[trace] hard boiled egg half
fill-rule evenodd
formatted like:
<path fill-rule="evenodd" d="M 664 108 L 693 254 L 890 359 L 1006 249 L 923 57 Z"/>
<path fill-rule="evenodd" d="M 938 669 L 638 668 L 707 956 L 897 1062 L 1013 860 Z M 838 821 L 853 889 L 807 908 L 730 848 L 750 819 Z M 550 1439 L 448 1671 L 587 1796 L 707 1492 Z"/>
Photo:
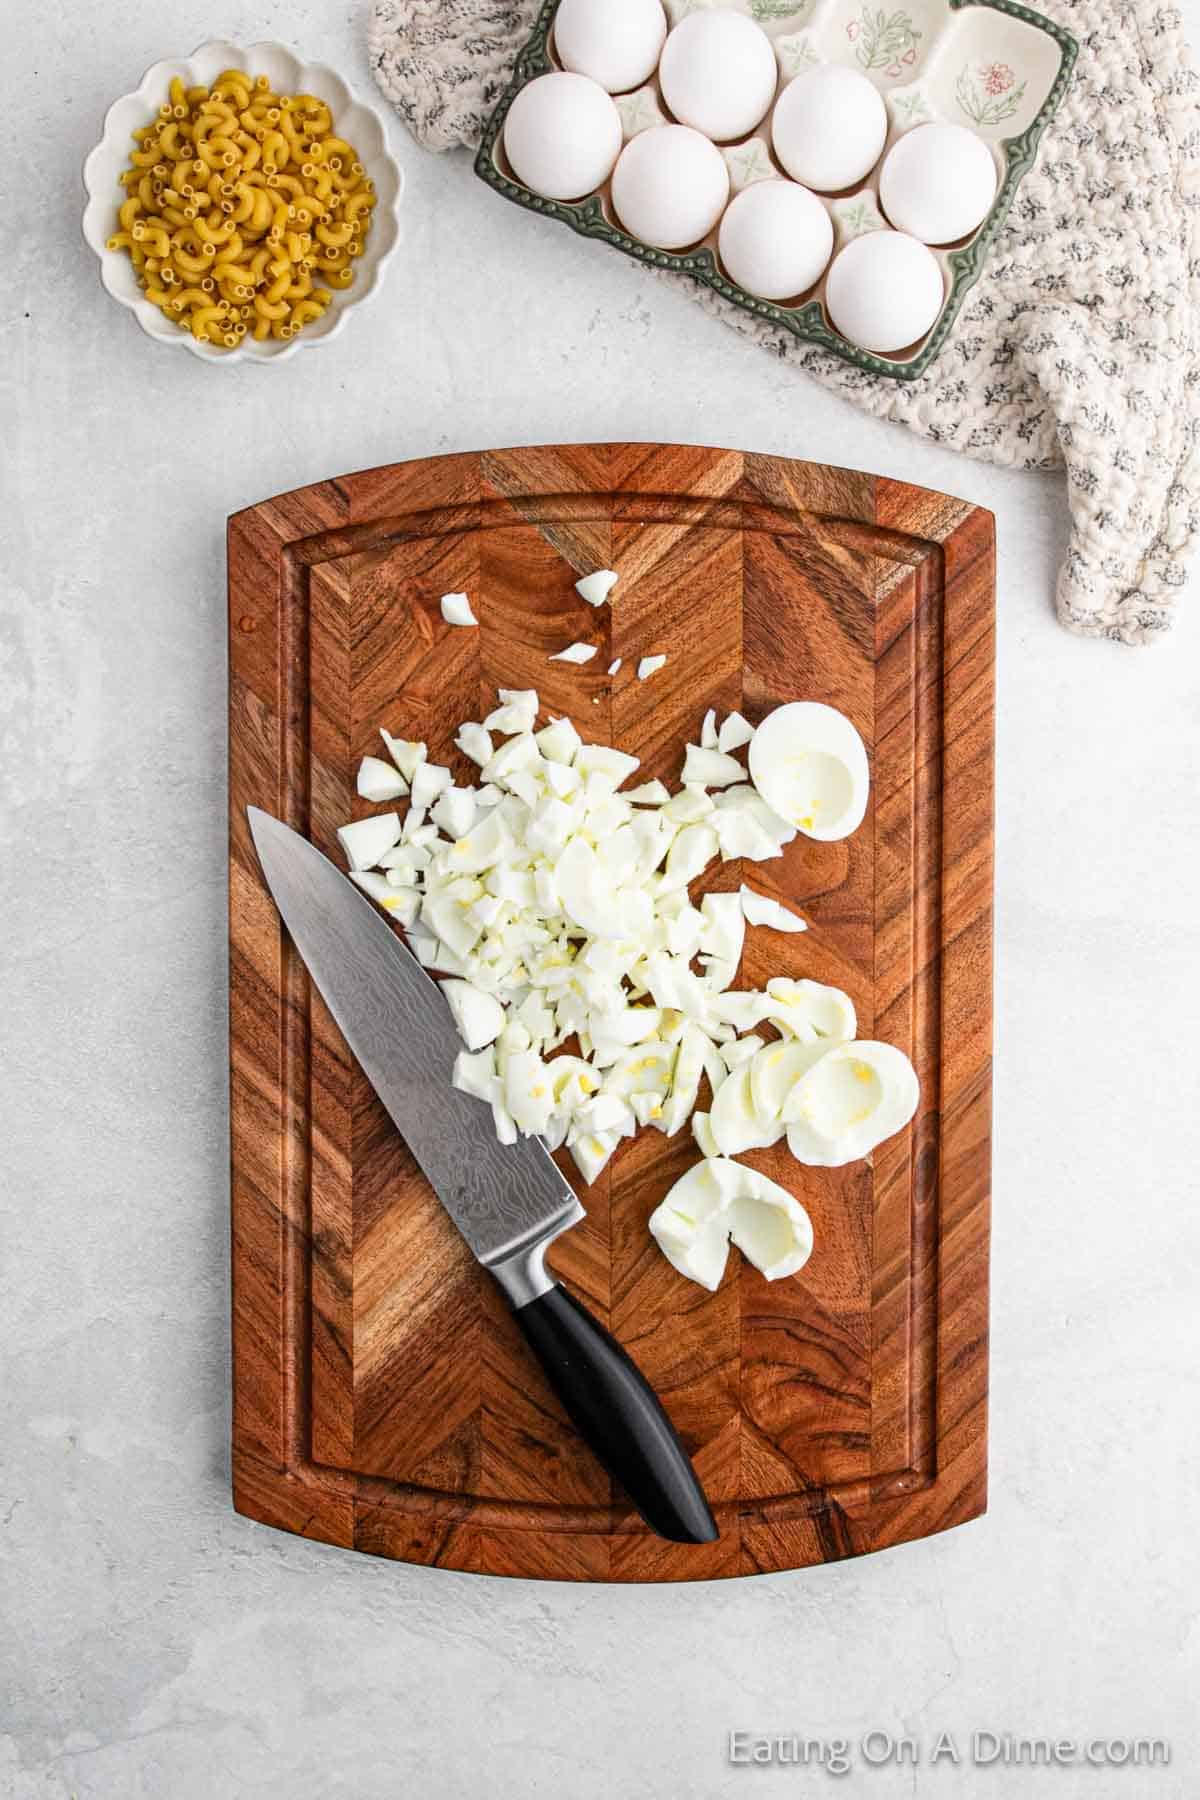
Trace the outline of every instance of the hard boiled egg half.
<path fill-rule="evenodd" d="M 786 1124 L 789 1149 L 798 1161 L 813 1166 L 837 1167 L 867 1156 L 876 1146 L 905 1127 L 914 1115 L 919 1100 L 919 1083 L 909 1058 L 896 1047 L 881 1042 L 857 1041 L 828 1049 L 794 1085 L 784 1099 L 781 1115 Z"/>
<path fill-rule="evenodd" d="M 758 793 L 775 812 L 810 838 L 822 841 L 842 840 L 858 828 L 865 814 L 869 793 L 868 761 L 862 738 L 846 716 L 824 703 L 804 701 L 779 706 L 763 720 L 750 743 L 749 760 L 751 776 Z"/>
<path fill-rule="evenodd" d="M 649 1220 L 649 1228 L 668 1260 L 683 1274 L 714 1292 L 721 1285 L 731 1240 L 769 1281 L 795 1274 L 812 1255 L 813 1227 L 806 1211 L 786 1190 L 752 1169 L 726 1158 L 709 1158 L 692 1168 L 676 1182 Z"/>

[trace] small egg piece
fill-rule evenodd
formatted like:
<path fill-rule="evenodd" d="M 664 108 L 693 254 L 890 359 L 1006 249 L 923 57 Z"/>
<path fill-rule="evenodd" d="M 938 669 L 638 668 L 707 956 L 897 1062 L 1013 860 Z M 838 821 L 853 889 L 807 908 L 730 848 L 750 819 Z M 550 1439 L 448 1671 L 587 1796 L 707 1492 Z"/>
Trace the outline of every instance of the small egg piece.
<path fill-rule="evenodd" d="M 683 125 L 668 125 L 641 132 L 622 151 L 613 174 L 612 201 L 618 219 L 630 235 L 659 249 L 676 250 L 698 242 L 714 227 L 728 200 L 729 178 L 725 162 L 715 145 L 699 132 Z"/>
<path fill-rule="evenodd" d="M 828 212 L 809 190 L 791 181 L 772 179 L 753 184 L 735 197 L 722 218 L 718 244 L 720 257 L 731 279 L 756 296 L 773 301 L 801 295 L 817 281 L 829 261 L 833 246 L 833 228 Z"/>
<path fill-rule="evenodd" d="M 879 177 L 879 198 L 886 216 L 896 228 L 927 244 L 946 244 L 967 237 L 982 223 L 996 195 L 997 175 L 991 153 L 981 138 L 961 125 L 934 122 L 922 125 L 897 140 L 885 159 Z"/>
<path fill-rule="evenodd" d="M 598 189 L 606 181 L 620 153 L 623 135 L 619 113 L 610 95 L 594 81 L 573 72 L 558 71 L 537 78 L 517 93 L 504 124 L 504 148 L 515 176 L 535 193 L 550 199 L 575 200 Z"/>
<path fill-rule="evenodd" d="M 749 1062 L 744 1062 L 735 1066 L 716 1092 L 710 1114 L 710 1124 L 714 1138 L 723 1156 L 735 1157 L 748 1149 L 770 1147 L 784 1135 L 785 1127 L 778 1119 L 760 1117 L 755 1110 Z"/>
<path fill-rule="evenodd" d="M 648 1221 L 649 1230 L 665 1256 L 679 1272 L 713 1292 L 719 1287 L 727 1263 L 729 1239 L 728 1209 L 740 1190 L 746 1170 L 730 1160 L 718 1156 L 695 1165 L 676 1181 Z"/>
<path fill-rule="evenodd" d="M 869 765 L 863 740 L 850 720 L 836 709 L 819 702 L 800 701 L 776 707 L 760 724 L 751 743 L 749 759 L 752 783 L 767 804 L 807 836 L 822 842 L 845 838 L 858 828 L 865 814 L 869 792 Z"/>
<path fill-rule="evenodd" d="M 874 166 L 884 146 L 888 127 L 886 108 L 880 94 L 864 74 L 839 64 L 819 64 L 803 72 L 785 87 L 775 107 L 772 123 L 772 141 L 780 163 L 796 181 L 822 192 L 837 192 L 862 180 Z"/>
<path fill-rule="evenodd" d="M 775 95 L 778 73 L 775 54 L 770 40 L 760 26 L 743 14 L 726 9 L 689 12 L 667 36 L 659 67 L 659 80 L 665 102 L 676 119 L 720 143 L 745 136 L 763 119 Z"/>
<path fill-rule="evenodd" d="M 562 0 L 554 20 L 554 44 L 563 68 L 590 78 L 610 93 L 627 93 L 648 80 L 654 72 L 666 37 L 667 23 L 660 0 Z"/>
<path fill-rule="evenodd" d="M 931 250 L 911 236 L 893 230 L 872 231 L 846 245 L 833 261 L 826 286 L 825 303 L 832 323 L 856 347 L 876 353 L 895 352 L 915 343 L 929 331 L 942 308 L 944 293 L 942 270 Z"/>

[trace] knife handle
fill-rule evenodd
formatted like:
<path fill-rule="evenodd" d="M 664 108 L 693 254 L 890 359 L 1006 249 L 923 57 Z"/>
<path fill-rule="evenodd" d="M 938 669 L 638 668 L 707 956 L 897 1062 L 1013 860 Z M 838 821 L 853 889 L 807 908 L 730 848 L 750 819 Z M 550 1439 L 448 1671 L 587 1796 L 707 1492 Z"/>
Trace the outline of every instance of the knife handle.
<path fill-rule="evenodd" d="M 684 1543 L 710 1543 L 718 1537 L 718 1529 L 692 1463 L 656 1394 L 623 1348 L 570 1293 L 558 1284 L 515 1310 L 514 1316 L 571 1420 L 607 1471 L 618 1481 L 652 1530 L 667 1540 Z"/>

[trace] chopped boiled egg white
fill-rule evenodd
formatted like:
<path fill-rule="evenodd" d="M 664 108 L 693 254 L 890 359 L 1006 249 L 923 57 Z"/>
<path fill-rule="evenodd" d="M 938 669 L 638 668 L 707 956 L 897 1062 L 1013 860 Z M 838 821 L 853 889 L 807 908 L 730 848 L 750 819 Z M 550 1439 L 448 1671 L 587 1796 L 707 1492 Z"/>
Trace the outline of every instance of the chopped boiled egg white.
<path fill-rule="evenodd" d="M 381 803 L 405 797 L 409 791 L 408 782 L 392 765 L 372 756 L 365 756 L 361 762 L 357 777 L 356 790 L 359 796 L 373 803 Z"/>
<path fill-rule="evenodd" d="M 430 818 L 450 837 L 458 841 L 468 834 L 475 820 L 477 805 L 475 789 L 446 786 L 430 809 Z"/>
<path fill-rule="evenodd" d="M 770 1147 L 786 1134 L 786 1126 L 778 1119 L 761 1119 L 754 1107 L 750 1067 L 744 1063 L 733 1066 L 717 1092 L 710 1113 L 710 1129 L 723 1156 L 734 1157 L 749 1149 Z"/>
<path fill-rule="evenodd" d="M 371 871 L 350 870 L 350 878 L 386 912 L 407 927 L 413 923 L 418 915 L 420 904 L 419 896 L 411 890 L 393 887 L 387 877 Z"/>
<path fill-rule="evenodd" d="M 599 607 L 608 599 L 619 578 L 617 573 L 611 570 L 604 569 L 593 572 L 575 583 L 576 590 L 585 601 L 594 607 Z"/>
<path fill-rule="evenodd" d="M 735 711 L 728 716 L 719 729 L 716 747 L 723 752 L 733 752 L 750 742 L 754 735 L 754 729 L 739 712 Z"/>
<path fill-rule="evenodd" d="M 618 656 L 609 666 L 607 672 L 610 677 L 615 677 L 618 673 L 622 665 L 623 659 Z"/>
<path fill-rule="evenodd" d="M 431 808 L 442 792 L 451 786 L 451 777 L 449 769 L 423 760 L 415 769 L 411 785 L 411 805 L 416 811 L 426 812 Z"/>
<path fill-rule="evenodd" d="M 759 835 L 773 843 L 790 844 L 797 836 L 797 829 L 767 804 L 753 786 L 744 782 L 738 782 L 723 789 L 713 797 L 713 805 L 718 812 L 746 818 L 753 822 Z"/>
<path fill-rule="evenodd" d="M 428 866 L 431 859 L 429 853 L 419 847 L 407 844 L 403 840 L 379 858 L 378 866 L 385 871 L 389 882 L 394 886 L 415 888 L 419 870 Z"/>
<path fill-rule="evenodd" d="M 749 1066 L 750 1095 L 753 1113 L 762 1122 L 781 1121 L 783 1106 L 790 1091 L 831 1046 L 823 1042 L 805 1043 L 795 1040 L 789 1042 L 777 1040 L 762 1046 L 754 1055 Z"/>
<path fill-rule="evenodd" d="M 510 735 L 532 733 L 536 720 L 538 705 L 538 696 L 536 690 L 510 690 L 500 689 L 497 694 L 501 703 L 483 722 L 484 729 Z"/>
<path fill-rule="evenodd" d="M 442 984 L 442 991 L 463 1041 L 470 1051 L 478 1051 L 492 1044 L 504 1028 L 505 1020 L 504 1010 L 495 996 L 462 979 L 449 979 Z"/>
<path fill-rule="evenodd" d="M 759 1172 L 744 1168 L 742 1189 L 731 1205 L 730 1239 L 769 1282 L 793 1275 L 808 1262 L 815 1244 L 811 1220 L 805 1208 L 784 1188 Z"/>
<path fill-rule="evenodd" d="M 752 1061 L 758 1051 L 764 1048 L 764 1039 L 756 1033 L 750 1032 L 744 1037 L 734 1038 L 719 1046 L 719 1055 L 730 1073 L 739 1065 Z"/>
<path fill-rule="evenodd" d="M 401 831 L 399 816 L 394 812 L 369 816 L 338 829 L 337 836 L 352 871 L 364 871 L 376 867 L 382 857 L 399 842 Z"/>
<path fill-rule="evenodd" d="M 687 745 L 682 775 L 683 784 L 705 788 L 722 787 L 745 781 L 745 769 L 735 758 L 714 748 L 706 748 L 701 745 Z"/>
<path fill-rule="evenodd" d="M 645 681 L 659 671 L 669 661 L 666 654 L 656 654 L 640 659 L 637 671 L 638 681 Z"/>
<path fill-rule="evenodd" d="M 693 1112 L 691 1119 L 693 1137 L 702 1156 L 708 1159 L 715 1159 L 721 1155 L 711 1131 L 710 1115 L 704 1111 L 698 1110 Z"/>
<path fill-rule="evenodd" d="M 591 1186 L 601 1173 L 620 1142 L 619 1136 L 612 1132 L 582 1133 L 569 1136 L 567 1141 L 570 1153 L 586 1184 Z"/>
<path fill-rule="evenodd" d="M 635 1132 L 637 1121 L 633 1108 L 629 1102 L 616 1094 L 602 1092 L 584 1101 L 576 1109 L 575 1118 L 581 1131 L 596 1133 L 615 1130 L 619 1136 L 631 1136 Z M 639 1094 L 636 1098 L 646 1097 Z"/>
<path fill-rule="evenodd" d="M 596 775 L 600 780 L 591 791 L 601 797 L 607 792 L 612 792 L 641 766 L 638 758 L 611 747 L 597 744 L 584 744 L 577 750 L 574 760 L 574 768 L 585 777 Z"/>
<path fill-rule="evenodd" d="M 455 745 L 464 754 L 481 767 L 488 763 L 494 753 L 494 746 L 489 732 L 479 723 L 464 723 L 455 739 Z"/>
<path fill-rule="evenodd" d="M 799 831 L 831 837 L 866 804 L 865 753 L 853 728 L 830 709 L 799 702 L 770 713 L 756 731 L 736 712 L 721 722 L 712 709 L 684 754 L 677 791 L 657 778 L 635 785 L 639 758 L 585 739 L 568 717 L 539 724 L 534 690 L 500 690 L 494 711 L 460 726 L 454 744 L 472 766 L 473 786 L 429 759 L 426 744 L 382 735 L 392 762 L 367 757 L 358 773 L 360 794 L 384 802 L 409 796 L 408 813 L 384 812 L 343 827 L 338 834 L 357 885 L 404 926 L 417 960 L 438 975 L 464 1047 L 454 1066 L 453 1085 L 489 1107 L 501 1142 L 532 1134 L 571 1154 L 585 1182 L 594 1182 L 624 1139 L 647 1127 L 673 1137 L 689 1121 L 702 1160 L 670 1193 L 651 1221 L 654 1235 L 676 1268 L 709 1286 L 720 1281 L 731 1241 L 772 1280 L 801 1266 L 813 1247 L 806 1214 L 786 1191 L 732 1159 L 785 1140 L 800 1162 L 834 1165 L 864 1155 L 913 1116 L 918 1088 L 908 1059 L 888 1045 L 855 1042 L 855 1006 L 841 990 L 810 980 L 771 976 L 762 990 L 735 990 L 748 927 L 803 932 L 799 915 L 747 887 L 691 898 L 693 884 L 723 860 L 777 860 Z M 595 647 L 577 643 L 555 660 L 590 661 Z M 749 744 L 749 767 L 735 754 Z"/>
<path fill-rule="evenodd" d="M 714 1292 L 719 1286 L 726 1266 L 730 1233 L 728 1210 L 740 1186 L 744 1167 L 718 1156 L 694 1166 L 678 1179 L 650 1218 L 648 1226 L 664 1255 L 680 1272 Z"/>
<path fill-rule="evenodd" d="M 717 854 L 718 845 L 716 834 L 709 824 L 702 822 L 683 826 L 668 850 L 664 880 L 667 885 L 674 888 L 685 888 L 704 871 Z"/>
<path fill-rule="evenodd" d="M 570 720 L 565 718 L 552 719 L 551 723 L 535 734 L 535 744 L 540 753 L 548 762 L 569 767 L 573 764 L 582 742 L 579 734 Z"/>
<path fill-rule="evenodd" d="M 710 1044 L 701 1027 L 689 1019 L 683 1023 L 673 1066 L 670 1091 L 660 1120 L 656 1121 L 665 1135 L 674 1136 L 694 1112 L 701 1080 L 705 1073 Z"/>
<path fill-rule="evenodd" d="M 749 759 L 752 781 L 765 803 L 809 837 L 827 842 L 847 837 L 863 822 L 869 794 L 869 773 L 865 745 L 852 723 L 834 708 L 815 702 L 797 702 L 775 708 L 755 731 L 750 742 Z"/>
<path fill-rule="evenodd" d="M 552 1078 L 545 1064 L 535 1051 L 529 1049 L 509 1051 L 504 1060 L 504 1105 L 520 1131 L 527 1135 L 540 1134 L 547 1130 L 554 1107 L 554 1094 Z"/>
<path fill-rule="evenodd" d="M 736 978 L 743 951 L 746 922 L 739 895 L 724 893 L 710 893 L 702 897 L 700 910 L 704 923 L 699 945 L 701 961 L 705 968 L 710 985 L 720 992 L 728 989 Z"/>
<path fill-rule="evenodd" d="M 784 1034 L 805 1041 L 824 1040 L 828 1046 L 854 1039 L 857 1028 L 856 1012 L 851 998 L 838 988 L 807 979 L 795 980 L 784 977 L 773 977 L 768 980 L 766 994 L 771 1007 L 763 1015 Z"/>
<path fill-rule="evenodd" d="M 468 596 L 464 593 L 453 593 L 442 596 L 440 604 L 443 619 L 452 626 L 465 627 L 478 626 L 478 621 L 473 613 Z"/>
<path fill-rule="evenodd" d="M 381 730 L 381 734 L 389 753 L 400 772 L 410 784 L 418 764 L 426 759 L 428 746 L 423 742 L 416 742 L 395 738 L 385 730 Z"/>
<path fill-rule="evenodd" d="M 718 993 L 711 1003 L 710 1012 L 713 1018 L 732 1027 L 737 1031 L 751 1031 L 768 1017 L 770 1003 L 769 996 L 755 990 Z"/>
<path fill-rule="evenodd" d="M 813 1232 L 808 1213 L 788 1191 L 759 1173 L 724 1156 L 708 1157 L 681 1176 L 649 1219 L 649 1228 L 668 1260 L 682 1273 L 714 1292 L 721 1285 L 731 1240 L 769 1281 L 796 1273 L 808 1260 L 813 1250 Z"/>
<path fill-rule="evenodd" d="M 453 1073 L 453 1085 L 461 1091 L 490 1104 L 500 1096 L 495 1049 L 490 1045 L 474 1054 L 466 1050 L 460 1051 L 455 1061 Z"/>
<path fill-rule="evenodd" d="M 787 933 L 799 933 L 807 930 L 806 922 L 771 898 L 759 895 L 743 884 L 740 889 L 741 904 L 748 923 L 755 926 L 763 926 Z"/>
<path fill-rule="evenodd" d="M 555 660 L 580 665 L 589 661 L 597 652 L 597 646 L 578 641 L 573 643 L 560 652 L 552 654 L 548 660 Z"/>
<path fill-rule="evenodd" d="M 669 791 L 661 781 L 655 779 L 627 792 L 623 798 L 631 805 L 660 806 L 667 803 L 671 797 Z"/>

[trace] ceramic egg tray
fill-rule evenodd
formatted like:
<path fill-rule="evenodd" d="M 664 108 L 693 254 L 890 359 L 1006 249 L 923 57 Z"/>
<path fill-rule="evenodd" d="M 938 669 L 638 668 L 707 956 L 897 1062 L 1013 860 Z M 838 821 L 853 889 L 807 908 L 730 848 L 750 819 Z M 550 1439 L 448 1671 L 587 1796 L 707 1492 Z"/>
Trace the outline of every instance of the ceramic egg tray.
<path fill-rule="evenodd" d="M 559 0 L 546 0 L 505 93 L 486 127 L 476 162 L 476 174 L 509 200 L 568 225 L 582 235 L 599 238 L 652 266 L 686 274 L 740 307 L 873 374 L 906 380 L 922 375 L 937 355 L 1033 161 L 1041 135 L 1065 93 L 1078 50 L 1077 42 L 1055 23 L 1012 0 L 752 0 L 732 0 L 731 8 L 756 19 L 775 44 L 781 87 L 810 65 L 839 62 L 865 73 L 885 98 L 890 128 L 882 157 L 865 181 L 839 194 L 820 194 L 834 221 L 835 256 L 851 238 L 887 226 L 877 196 L 879 168 L 896 138 L 919 124 L 938 119 L 972 128 L 988 145 L 998 165 L 997 197 L 977 232 L 957 244 L 935 249 L 946 285 L 943 306 L 929 333 L 916 343 L 885 357 L 852 346 L 831 324 L 822 302 L 826 275 L 809 291 L 781 304 L 763 300 L 726 278 L 717 251 L 717 230 L 681 253 L 652 248 L 625 233 L 612 207 L 610 184 L 574 203 L 543 199 L 515 178 L 505 156 L 502 128 L 514 98 L 527 83 L 561 66 L 556 59 L 553 26 Z M 771 152 L 769 112 L 752 134 L 720 147 L 730 170 L 730 198 L 757 179 L 783 174 Z M 615 96 L 627 141 L 643 128 L 673 121 L 655 78 L 631 94 Z M 666 0 L 670 25 L 714 0 Z"/>

